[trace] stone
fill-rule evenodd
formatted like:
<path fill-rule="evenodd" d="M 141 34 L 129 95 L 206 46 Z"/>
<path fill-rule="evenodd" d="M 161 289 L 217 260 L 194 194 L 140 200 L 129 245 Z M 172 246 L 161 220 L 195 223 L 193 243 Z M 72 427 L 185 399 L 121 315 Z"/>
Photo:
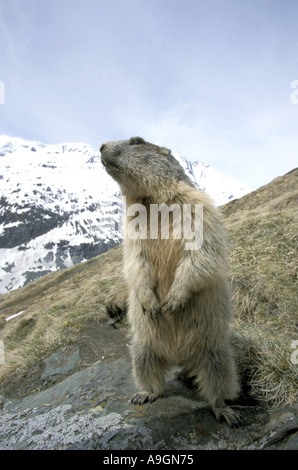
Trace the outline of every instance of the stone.
<path fill-rule="evenodd" d="M 16 400 L 2 399 L 3 409 L 0 413 L 0 449 L 12 450 L 23 449 L 64 450 L 172 450 L 192 452 L 196 450 L 218 450 L 297 449 L 298 409 L 294 406 L 289 406 L 279 410 L 267 410 L 260 406 L 237 406 L 243 417 L 243 426 L 236 429 L 230 428 L 224 423 L 218 423 L 205 403 L 198 401 L 195 392 L 176 380 L 173 371 L 168 375 L 164 395 L 151 404 L 133 406 L 129 399 L 136 390 L 132 377 L 130 357 L 105 360 L 99 361 L 81 370 L 74 371 L 79 359 L 79 347 L 68 350 L 61 350 L 49 356 L 44 374 L 54 374 L 68 370 L 68 375 L 59 382 L 45 389 Z"/>
<path fill-rule="evenodd" d="M 59 374 L 64 374 L 76 368 L 80 361 L 80 355 L 79 346 L 67 351 L 59 351 L 54 353 L 45 360 L 45 369 L 41 375 L 41 379 L 45 379 L 45 378 Z"/>

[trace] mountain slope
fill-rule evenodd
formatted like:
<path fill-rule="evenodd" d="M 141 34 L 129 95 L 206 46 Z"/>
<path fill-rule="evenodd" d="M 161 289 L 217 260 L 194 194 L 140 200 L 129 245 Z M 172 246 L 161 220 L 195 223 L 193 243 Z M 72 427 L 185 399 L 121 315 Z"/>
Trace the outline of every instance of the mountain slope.
<path fill-rule="evenodd" d="M 116 184 L 106 176 L 98 157 L 91 147 L 84 144 L 46 145 L 15 139 L 0 147 L 0 175 L 1 185 L 0 208 L 0 253 L 1 259 L 0 282 L 0 292 L 5 292 L 23 285 L 49 272 L 68 267 L 95 256 L 120 242 L 121 238 L 118 228 L 120 218 L 119 205 L 119 191 Z"/>
<path fill-rule="evenodd" d="M 289 334 L 297 334 L 297 308 L 296 301 L 297 275 L 297 240 L 298 217 L 297 213 L 298 199 L 298 168 L 277 179 L 238 200 L 233 201 L 221 208 L 225 218 L 225 223 L 230 233 L 231 247 L 231 260 L 233 268 L 233 280 L 235 298 L 239 297 L 238 313 L 251 320 L 257 318 L 261 322 L 263 312 L 270 310 L 270 328 L 281 328 Z M 264 321 L 269 321 L 265 314 Z"/>
<path fill-rule="evenodd" d="M 242 379 L 249 383 L 251 396 L 269 405 L 276 406 L 297 401 L 297 366 L 293 360 L 292 343 L 298 340 L 297 305 L 296 299 L 297 287 L 297 211 L 293 201 L 297 194 L 297 169 L 237 201 L 223 206 L 224 219 L 230 235 L 231 253 L 231 278 L 235 316 L 234 332 L 235 330 L 234 346 Z M 40 387 L 40 369 L 44 358 L 57 348 L 71 344 L 80 345 L 92 340 L 91 335 L 102 335 L 100 325 L 112 316 L 112 323 L 126 311 L 126 289 L 122 276 L 121 249 L 120 245 L 93 259 L 59 272 L 54 272 L 0 298 L 0 339 L 5 343 L 6 363 L 0 369 L 0 382 L 3 390 L 14 389 L 21 393 L 25 386 Z M 35 382 L 31 376 L 34 370 Z"/>
<path fill-rule="evenodd" d="M 271 182 L 244 196 L 239 199 L 235 199 L 228 204 L 223 205 L 221 208 L 223 213 L 228 216 L 234 213 L 239 213 L 241 211 L 251 211 L 256 210 L 265 212 L 282 210 L 288 208 L 297 208 L 298 202 L 298 168 L 296 168 L 281 177 L 276 178 Z"/>

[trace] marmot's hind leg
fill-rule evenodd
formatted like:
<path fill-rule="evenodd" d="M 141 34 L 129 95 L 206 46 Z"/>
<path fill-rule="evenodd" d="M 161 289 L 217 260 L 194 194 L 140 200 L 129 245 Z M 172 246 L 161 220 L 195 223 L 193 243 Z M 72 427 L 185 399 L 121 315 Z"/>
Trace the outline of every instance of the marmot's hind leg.
<path fill-rule="evenodd" d="M 230 346 L 226 346 L 226 348 L 214 351 L 209 351 L 205 353 L 200 363 L 196 376 L 195 383 L 201 396 L 208 402 L 218 421 L 226 421 L 229 426 L 239 426 L 242 420 L 240 415 L 234 410 L 225 404 L 225 400 L 234 400 L 238 396 L 240 388 L 233 356 Z"/>
<path fill-rule="evenodd" d="M 136 343 L 132 348 L 133 372 L 136 384 L 140 391 L 132 396 L 131 403 L 141 405 L 147 401 L 152 402 L 159 396 L 162 394 L 164 387 L 165 379 L 166 365 L 148 346 L 144 346 Z"/>

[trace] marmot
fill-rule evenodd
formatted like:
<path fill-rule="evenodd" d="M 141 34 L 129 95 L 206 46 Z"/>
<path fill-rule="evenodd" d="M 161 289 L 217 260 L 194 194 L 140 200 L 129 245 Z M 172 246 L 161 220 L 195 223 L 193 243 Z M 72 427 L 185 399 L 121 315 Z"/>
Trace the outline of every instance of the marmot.
<path fill-rule="evenodd" d="M 126 203 L 126 226 L 140 220 L 141 207 L 146 215 L 147 229 L 142 235 L 126 236 L 124 243 L 124 273 L 129 289 L 128 316 L 131 332 L 131 347 L 134 379 L 139 390 L 132 398 L 132 403 L 140 405 L 147 401 L 151 402 L 162 394 L 166 372 L 173 366 L 181 367 L 185 376 L 194 378 L 194 383 L 201 397 L 207 401 L 218 420 L 225 419 L 230 426 L 240 425 L 241 419 L 237 412 L 226 405 L 225 400 L 234 400 L 239 392 L 239 384 L 230 341 L 230 325 L 232 317 L 228 271 L 226 235 L 219 212 L 208 195 L 197 188 L 168 149 L 147 142 L 138 136 L 128 140 L 114 141 L 103 144 L 100 149 L 102 162 L 106 170 L 119 184 Z M 179 238 L 172 208 L 191 207 L 190 213 L 193 230 L 195 223 L 195 207 L 202 207 L 203 221 L 203 238 L 198 249 L 185 249 L 190 238 L 184 234 L 187 221 L 183 220 L 182 234 Z M 167 212 L 169 227 L 166 237 L 162 236 L 161 228 L 162 213 L 155 227 L 150 218 L 150 209 L 162 206 L 170 208 Z"/>

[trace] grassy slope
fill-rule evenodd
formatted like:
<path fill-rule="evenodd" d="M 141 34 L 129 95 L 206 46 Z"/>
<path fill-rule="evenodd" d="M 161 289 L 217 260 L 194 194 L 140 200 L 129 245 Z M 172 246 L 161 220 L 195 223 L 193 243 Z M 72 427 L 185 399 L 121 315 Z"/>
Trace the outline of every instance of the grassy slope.
<path fill-rule="evenodd" d="M 296 294 L 297 270 L 295 263 L 297 256 L 297 189 L 298 170 L 294 170 L 258 190 L 222 207 L 226 225 L 230 234 L 231 254 L 231 273 L 235 313 L 235 335 L 234 344 L 240 368 L 251 384 L 253 397 L 262 399 L 272 405 L 297 401 L 297 365 L 291 363 L 291 342 L 297 339 L 297 319 Z M 121 273 L 121 247 L 117 247 L 98 257 L 63 271 L 50 274 L 22 288 L 0 297 L 0 338 L 5 344 L 5 365 L 0 365 L 0 387 L 5 388 L 13 376 L 15 382 L 29 371 L 32 366 L 58 347 L 77 341 L 82 333 L 87 322 L 91 320 L 101 321 L 125 308 L 126 292 Z M 22 310 L 26 312 L 16 318 L 5 323 L 5 318 Z"/>
<path fill-rule="evenodd" d="M 125 309 L 125 289 L 121 273 L 121 246 L 110 250 L 102 255 L 68 269 L 49 274 L 33 282 L 22 288 L 0 297 L 0 338 L 5 344 L 5 364 L 0 366 L 0 395 L 1 388 L 7 388 L 7 381 L 13 377 L 14 383 L 25 374 L 39 361 L 43 360 L 49 353 L 60 347 L 76 342 L 82 333 L 86 325 L 90 320 L 100 322 L 107 318 L 107 314 L 117 314 L 117 309 Z M 5 318 L 24 310 L 23 314 L 6 322 Z"/>
<path fill-rule="evenodd" d="M 298 339 L 297 290 L 297 232 L 298 170 L 296 169 L 254 192 L 221 208 L 230 234 L 232 283 L 235 314 L 235 323 L 234 328 L 237 336 L 235 344 L 242 370 L 246 365 L 246 373 L 253 390 L 253 395 L 264 400 L 269 404 L 276 406 L 297 400 L 297 372 L 298 366 L 292 363 L 291 356 L 294 350 L 291 346 L 292 342 Z"/>

